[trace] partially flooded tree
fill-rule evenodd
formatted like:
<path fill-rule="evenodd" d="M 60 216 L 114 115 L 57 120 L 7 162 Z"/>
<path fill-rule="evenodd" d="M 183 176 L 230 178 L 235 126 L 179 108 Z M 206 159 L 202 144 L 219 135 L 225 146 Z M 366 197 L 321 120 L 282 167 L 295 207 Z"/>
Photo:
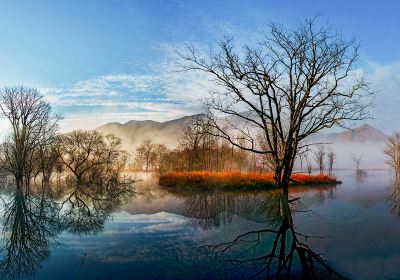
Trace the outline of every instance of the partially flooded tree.
<path fill-rule="evenodd" d="M 393 169 L 397 178 L 400 174 L 400 134 L 399 132 L 395 132 L 388 140 L 388 141 L 384 149 L 384 153 L 386 154 L 388 158 L 387 162 L 392 169 Z"/>
<path fill-rule="evenodd" d="M 363 157 L 360 155 L 352 154 L 351 159 L 355 164 L 356 165 L 356 169 L 357 171 L 360 170 L 360 165 L 362 161 Z"/>
<path fill-rule="evenodd" d="M 108 135 L 104 137 L 102 134 L 96 131 L 87 131 L 79 130 L 66 134 L 60 135 L 57 140 L 57 152 L 61 161 L 67 169 L 67 170 L 73 174 L 79 184 L 83 183 L 85 180 L 100 179 L 98 175 L 114 173 L 115 168 L 120 169 L 121 149 L 121 140 L 113 135 Z M 120 170 L 116 170 L 117 174 Z"/>
<path fill-rule="evenodd" d="M 187 51 L 180 54 L 182 69 L 206 72 L 214 80 L 216 88 L 205 101 L 207 115 L 216 135 L 226 139 L 233 145 L 241 149 L 260 154 L 270 154 L 275 164 L 275 183 L 286 191 L 296 156 L 299 150 L 305 147 L 304 141 L 309 136 L 319 131 L 336 125 L 346 127 L 354 120 L 360 120 L 368 117 L 369 99 L 370 92 L 367 84 L 356 68 L 356 62 L 358 58 L 358 46 L 353 40 L 347 41 L 338 33 L 325 26 L 320 26 L 313 20 L 308 20 L 291 29 L 273 23 L 264 39 L 256 45 L 246 46 L 238 52 L 231 38 L 224 38 L 219 43 L 217 51 L 210 51 L 209 56 L 203 57 L 192 46 L 188 46 Z M 254 138 L 258 130 L 267 144 L 265 148 L 258 147 Z M 238 134 L 246 136 L 245 146 L 236 139 Z"/>
<path fill-rule="evenodd" d="M 11 126 L 11 131 L 4 142 L 1 147 L 1 164 L 4 169 L 14 175 L 15 180 L 18 188 L 28 184 L 34 171 L 38 153 L 41 148 L 47 146 L 55 136 L 57 131 L 57 123 L 59 117 L 51 113 L 51 108 L 37 89 L 21 87 L 17 87 L 5 88 L 0 94 L 0 108 L 1 114 L 7 118 Z"/>

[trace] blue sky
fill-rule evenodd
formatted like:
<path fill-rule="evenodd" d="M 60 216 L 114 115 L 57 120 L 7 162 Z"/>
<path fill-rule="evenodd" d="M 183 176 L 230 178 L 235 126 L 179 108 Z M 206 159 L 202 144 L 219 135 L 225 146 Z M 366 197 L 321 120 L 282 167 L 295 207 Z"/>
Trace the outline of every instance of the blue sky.
<path fill-rule="evenodd" d="M 146 0 L 86 1 L 1 1 L 0 20 L 0 86 L 21 84 L 41 89 L 57 111 L 63 113 L 65 119 L 62 125 L 63 131 L 75 128 L 91 128 L 110 121 L 127 121 L 131 119 L 144 119 L 167 120 L 198 112 L 202 109 L 198 99 L 206 94 L 206 80 L 202 75 L 176 74 L 175 51 L 185 42 L 192 42 L 205 49 L 213 45 L 216 40 L 224 35 L 234 36 L 239 43 L 256 41 L 272 20 L 293 26 L 297 21 L 317 15 L 350 38 L 354 37 L 361 42 L 361 65 L 368 74 L 372 85 L 377 90 L 375 120 L 369 122 L 382 128 L 387 132 L 399 128 L 400 116 L 397 112 L 400 99 L 400 18 L 398 14 L 400 4 L 396 1 L 222 1 Z"/>

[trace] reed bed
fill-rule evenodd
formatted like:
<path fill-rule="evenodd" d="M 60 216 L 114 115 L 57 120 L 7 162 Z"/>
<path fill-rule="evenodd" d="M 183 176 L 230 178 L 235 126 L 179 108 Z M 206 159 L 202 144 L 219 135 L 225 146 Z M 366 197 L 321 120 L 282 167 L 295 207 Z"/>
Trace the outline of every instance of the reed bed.
<path fill-rule="evenodd" d="M 167 187 L 186 188 L 195 188 L 210 189 L 218 187 L 224 189 L 237 189 L 250 188 L 254 189 L 261 188 L 275 188 L 273 177 L 273 173 L 268 173 L 248 172 L 244 173 L 240 172 L 220 172 L 198 171 L 191 171 L 189 172 L 172 172 L 160 176 L 159 181 L 160 185 Z M 300 173 L 291 175 L 291 185 L 313 185 L 334 184 L 339 183 L 334 176 L 323 174 L 313 174 Z"/>

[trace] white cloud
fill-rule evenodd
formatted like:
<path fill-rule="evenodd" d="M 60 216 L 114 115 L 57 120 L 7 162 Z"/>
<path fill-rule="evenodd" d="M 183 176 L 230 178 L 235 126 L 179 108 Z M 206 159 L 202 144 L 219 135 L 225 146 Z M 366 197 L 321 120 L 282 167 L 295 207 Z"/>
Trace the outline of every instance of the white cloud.
<path fill-rule="evenodd" d="M 214 87 L 207 74 L 195 72 L 179 72 L 174 53 L 180 47 L 173 45 L 160 45 L 166 54 L 164 61 L 150 66 L 151 72 L 132 74 L 123 73 L 104 75 L 87 80 L 79 81 L 69 86 L 44 87 L 40 88 L 52 105 L 63 112 L 65 119 L 62 124 L 62 130 L 70 130 L 76 128 L 93 128 L 104 123 L 114 121 L 125 122 L 132 119 L 140 120 L 149 119 L 164 121 L 187 115 L 198 113 L 202 111 L 202 105 L 201 101 Z M 370 62 L 360 71 L 367 73 L 367 77 L 373 89 L 377 92 L 373 112 L 376 120 L 365 120 L 389 133 L 399 128 L 400 118 L 398 111 L 398 104 L 400 104 L 400 61 L 387 64 L 381 64 Z M 196 46 L 200 49 L 205 49 L 205 46 Z"/>
<path fill-rule="evenodd" d="M 369 63 L 367 71 L 367 76 L 372 88 L 376 93 L 374 100 L 375 107 L 373 110 L 374 120 L 370 122 L 388 133 L 394 130 L 400 130 L 400 115 L 399 111 L 400 97 L 400 60 L 392 63 L 387 64 Z"/>
<path fill-rule="evenodd" d="M 112 121 L 118 121 L 123 122 L 132 119 L 150 119 L 163 121 L 200 112 L 202 107 L 201 99 L 208 94 L 211 84 L 205 75 L 191 72 L 178 72 L 176 67 L 173 63 L 165 62 L 156 66 L 154 72 L 150 74 L 124 74 L 106 75 L 78 82 L 68 87 L 42 87 L 41 91 L 53 106 L 64 114 L 65 119 L 62 123 L 62 130 L 66 131 L 76 128 L 91 128 Z"/>

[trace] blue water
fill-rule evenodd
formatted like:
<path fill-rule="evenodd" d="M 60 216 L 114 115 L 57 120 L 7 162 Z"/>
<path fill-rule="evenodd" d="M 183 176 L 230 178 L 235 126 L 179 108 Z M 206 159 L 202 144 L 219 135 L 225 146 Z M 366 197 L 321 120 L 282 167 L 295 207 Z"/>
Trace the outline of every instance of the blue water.
<path fill-rule="evenodd" d="M 35 258 L 25 253 L 14 254 L 12 259 L 16 265 L 1 266 L 12 271 L 11 276 L 29 279 L 219 279 L 246 278 L 259 268 L 255 265 L 236 266 L 226 261 L 227 257 L 219 255 L 209 248 L 200 246 L 227 242 L 245 232 L 275 226 L 277 213 L 271 202 L 272 192 L 259 192 L 173 193 L 158 186 L 150 175 L 145 181 L 137 184 L 133 194 L 114 207 L 104 207 L 100 204 L 101 211 L 82 212 L 80 218 L 65 222 L 69 216 L 60 215 L 44 217 L 52 227 L 52 234 L 45 234 L 38 229 L 32 232 L 45 237 L 31 241 L 39 243 L 33 246 L 33 252 L 46 252 L 43 257 Z M 400 206 L 400 189 L 394 185 L 388 171 L 368 171 L 362 176 L 356 176 L 355 171 L 337 171 L 336 175 L 343 183 L 334 187 L 310 188 L 291 193 L 291 198 L 300 198 L 292 209 L 295 230 L 303 235 L 311 236 L 302 240 L 315 252 L 321 255 L 334 270 L 351 279 L 400 279 L 400 221 L 398 217 Z M 15 246 L 10 246 L 9 240 L 11 235 L 10 227 L 3 231 L 1 258 L 5 258 Z M 257 249 L 261 251 L 271 245 L 272 239 L 267 235 L 262 237 Z M 232 255 L 240 253 L 247 247 L 243 244 L 233 248 Z M 53 195 L 51 201 L 60 202 L 64 198 Z M 12 195 L 5 193 L 2 198 L 12 202 Z M 73 222 L 82 220 L 84 224 L 74 228 Z M 31 199 L 23 203 L 32 208 Z M 21 235 L 15 234 L 17 244 Z M 29 258 L 36 264 L 31 266 Z M 35 223 L 43 218 L 36 217 Z M 5 210 L 3 205 L 3 225 Z M 96 203 L 91 202 L 96 209 Z"/>

